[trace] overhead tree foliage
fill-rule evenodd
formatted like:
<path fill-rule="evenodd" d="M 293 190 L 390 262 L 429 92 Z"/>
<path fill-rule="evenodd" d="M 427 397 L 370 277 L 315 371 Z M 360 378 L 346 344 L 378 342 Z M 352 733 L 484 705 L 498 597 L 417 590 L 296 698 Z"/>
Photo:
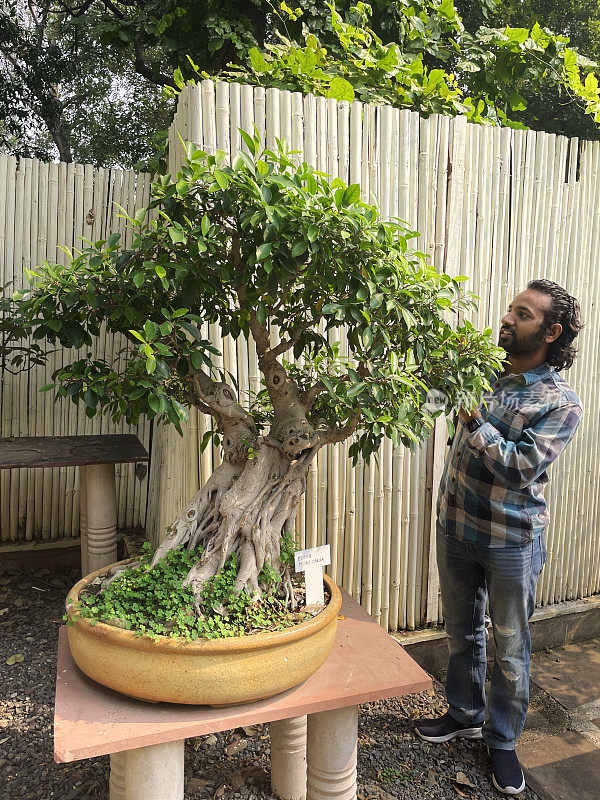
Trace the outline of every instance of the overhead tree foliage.
<path fill-rule="evenodd" d="M 129 166 L 153 152 L 147 140 L 170 123 L 174 103 L 161 95 L 162 87 L 176 86 L 172 75 L 178 67 L 187 78 L 194 74 L 185 56 L 189 55 L 200 68 L 214 73 L 229 63 L 243 59 L 251 46 L 263 43 L 270 36 L 269 2 L 224 0 L 217 5 L 209 0 L 149 0 L 106 1 L 102 0 L 8 0 L 0 5 L 0 116 L 6 122 L 0 131 L 0 147 L 17 155 L 34 155 L 48 160 L 57 155 L 63 160 Z M 307 9 L 305 18 L 310 24 L 311 12 Z M 319 27 L 320 12 L 314 23 Z"/>
<path fill-rule="evenodd" d="M 372 9 L 368 3 L 356 2 L 344 19 L 331 3 L 331 27 L 337 43 L 332 53 L 306 25 L 300 43 L 280 34 L 276 43 L 267 43 L 263 49 L 251 48 L 247 65 L 232 68 L 225 74 L 234 79 L 318 94 L 342 100 L 356 99 L 416 110 L 426 116 L 433 113 L 453 115 L 465 114 L 471 122 L 524 127 L 518 115 L 527 108 L 526 94 L 533 95 L 548 89 L 557 91 L 573 106 L 581 107 L 596 123 L 600 121 L 600 96 L 595 63 L 569 46 L 567 37 L 555 34 L 537 22 L 530 27 L 480 27 L 473 33 L 466 30 L 451 0 L 400 0 L 392 4 L 397 24 L 397 40 L 385 43 L 369 25 Z M 300 11 L 288 10 L 288 14 L 296 19 Z"/>
<path fill-rule="evenodd" d="M 6 0 L 0 7 L 0 146 L 15 155 L 37 157 L 47 160 L 57 156 L 63 161 L 103 165 L 118 164 L 128 166 L 153 152 L 147 141 L 157 130 L 168 124 L 172 114 L 172 102 L 162 96 L 160 88 L 138 75 L 128 61 L 104 46 L 96 34 L 96 16 L 91 13 L 77 21 L 49 9 L 60 8 L 61 4 L 25 3 L 20 0 Z"/>
<path fill-rule="evenodd" d="M 110 0 L 41 0 L 37 2 L 7 0 L 0 7 L 0 146 L 13 154 L 129 167 L 153 153 L 147 141 L 170 124 L 174 103 L 162 96 L 162 88 L 176 90 L 178 82 L 195 77 L 188 55 L 201 72 L 214 76 L 228 70 L 228 64 L 245 65 L 252 47 L 276 61 L 269 74 L 260 71 L 258 56 L 238 77 L 319 92 L 324 84 L 314 73 L 301 76 L 306 65 L 293 61 L 303 49 L 310 63 L 316 58 L 327 76 L 337 78 L 333 91 L 338 96 L 351 96 L 344 79 L 354 83 L 355 96 L 418 110 L 422 113 L 468 113 L 472 121 L 505 121 L 504 114 L 516 123 L 570 135 L 597 138 L 597 126 L 585 107 L 594 114 L 598 95 L 592 77 L 586 88 L 585 75 L 593 66 L 580 56 L 564 55 L 574 46 L 594 60 L 598 49 L 596 0 L 527 0 L 523 3 L 483 0 L 401 0 L 373 2 L 369 23 L 364 24 L 365 6 L 342 0 L 335 5 L 341 19 L 333 18 L 327 4 L 315 0 L 222 2 L 217 5 L 207 0 Z M 540 25 L 572 38 L 570 43 L 541 32 Z M 303 29 L 317 37 L 326 54 L 305 36 Z M 363 54 L 367 28 L 372 29 L 371 44 Z M 502 32 L 508 22 L 514 30 L 507 35 Z M 342 26 L 350 24 L 359 28 L 354 32 Z"/>
<path fill-rule="evenodd" d="M 555 32 L 569 37 L 569 46 L 596 62 L 600 62 L 600 3 L 596 0 L 497 0 L 491 0 L 487 15 L 483 13 L 479 0 L 456 0 L 455 4 L 467 29 L 472 32 L 482 25 L 498 27 L 505 25 L 518 28 L 530 28 L 538 21 Z M 513 113 L 516 118 L 531 128 L 586 139 L 600 139 L 600 129 L 580 105 L 573 103 L 567 93 L 558 86 L 549 85 L 535 88 L 524 85 L 520 90 L 526 99 L 527 108 Z"/>

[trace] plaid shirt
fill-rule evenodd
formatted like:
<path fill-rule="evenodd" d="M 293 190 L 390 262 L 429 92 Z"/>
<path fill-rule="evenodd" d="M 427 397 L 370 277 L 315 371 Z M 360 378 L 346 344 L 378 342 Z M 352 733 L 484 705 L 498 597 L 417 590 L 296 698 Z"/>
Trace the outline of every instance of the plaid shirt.
<path fill-rule="evenodd" d="M 530 371 L 497 377 L 492 391 L 484 395 L 484 404 L 480 410 L 485 421 L 475 432 L 469 433 L 460 419 L 444 467 L 437 504 L 438 526 L 450 537 L 498 548 L 525 544 L 544 530 L 550 521 L 542 491 L 548 481 L 547 469 L 573 437 L 582 415 L 582 405 L 577 395 L 552 367 L 545 363 Z"/>

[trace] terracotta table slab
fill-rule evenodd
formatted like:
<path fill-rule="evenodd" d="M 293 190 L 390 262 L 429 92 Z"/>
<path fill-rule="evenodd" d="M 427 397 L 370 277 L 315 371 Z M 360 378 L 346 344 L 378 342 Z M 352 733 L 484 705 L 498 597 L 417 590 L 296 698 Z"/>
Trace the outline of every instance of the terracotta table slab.
<path fill-rule="evenodd" d="M 323 666 L 304 683 L 272 698 L 243 705 L 221 708 L 167 704 L 150 704 L 123 696 L 88 679 L 76 666 L 70 654 L 65 627 L 60 628 L 54 727 L 55 761 L 65 762 L 208 734 L 229 729 L 357 705 L 361 703 L 399 696 L 432 688 L 432 680 L 393 638 L 386 633 L 343 589 L 343 602 L 336 639 L 331 654 Z"/>

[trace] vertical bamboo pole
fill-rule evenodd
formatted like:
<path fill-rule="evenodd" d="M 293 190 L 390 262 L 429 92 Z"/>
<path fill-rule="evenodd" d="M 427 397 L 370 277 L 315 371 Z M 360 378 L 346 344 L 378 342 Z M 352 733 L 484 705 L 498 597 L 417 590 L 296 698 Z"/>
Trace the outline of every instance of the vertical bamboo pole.
<path fill-rule="evenodd" d="M 26 186 L 27 162 L 21 158 L 16 178 L 14 225 L 14 264 L 15 278 L 14 289 L 23 288 L 24 266 L 24 242 L 26 207 Z M 15 470 L 11 487 L 14 498 L 11 503 L 12 509 L 11 529 L 14 533 L 14 538 L 18 540 L 25 539 L 28 478 L 26 469 Z M 12 411 L 13 419 L 12 429 L 15 436 L 27 436 L 29 423 L 28 417 L 27 386 L 27 374 L 22 372 L 16 376 L 13 407 Z"/>
<path fill-rule="evenodd" d="M 364 469 L 363 502 L 363 519 L 362 536 L 363 540 L 362 553 L 362 569 L 361 604 L 370 614 L 372 609 L 373 587 L 373 557 L 374 543 L 373 539 L 374 515 L 375 473 L 376 467 L 372 455 L 369 463 L 365 463 Z"/>
<path fill-rule="evenodd" d="M 558 254 L 560 249 L 563 230 L 561 224 L 563 202 L 565 195 L 564 187 L 566 170 L 567 138 L 558 136 L 556 140 L 556 147 L 554 155 L 554 176 L 553 197 L 549 229 L 549 238 L 547 256 L 557 276 L 560 269 Z M 543 591 L 541 601 L 544 605 L 554 601 L 557 570 L 559 556 L 558 547 L 558 530 L 561 524 L 559 520 L 553 519 L 545 534 L 546 540 L 548 561 L 542 575 Z M 557 482 L 552 480 L 546 493 L 551 515 L 558 492 Z"/>
<path fill-rule="evenodd" d="M 32 166 L 32 195 L 30 240 L 31 246 L 31 266 L 34 267 L 41 263 L 43 256 L 39 247 L 40 203 L 43 203 L 43 178 L 40 180 L 40 171 L 41 165 L 38 160 L 34 160 Z M 41 367 L 33 367 L 29 389 L 29 395 L 34 423 L 31 431 L 33 435 L 44 435 L 44 401 L 47 401 L 47 396 L 39 393 L 38 388 L 44 385 L 45 368 Z M 40 538 L 42 530 L 44 490 L 46 470 L 33 470 L 33 487 L 31 483 L 28 490 L 34 501 L 33 512 L 33 526 L 36 538 Z"/>
<path fill-rule="evenodd" d="M 586 489 L 584 501 L 585 513 L 585 527 L 588 545 L 586 555 L 586 570 L 582 592 L 583 596 L 588 596 L 596 592 L 598 587 L 598 564 L 599 538 L 596 534 L 595 513 L 597 498 L 598 465 L 600 461 L 598 457 L 598 445 L 600 416 L 591 401 L 597 396 L 599 377 L 598 350 L 593 344 L 592 332 L 598 330 L 598 309 L 600 280 L 598 270 L 591 268 L 591 261 L 598 250 L 600 235 L 600 204 L 590 203 L 594 214 L 590 226 L 593 233 L 588 264 L 591 274 L 591 283 L 586 321 L 587 325 L 587 338 L 584 338 L 585 355 L 584 373 L 592 379 L 585 383 L 588 395 L 587 408 L 591 410 L 587 440 L 585 469 L 586 477 Z M 591 198 L 597 197 L 600 186 L 600 148 L 593 143 L 593 168 Z"/>
<path fill-rule="evenodd" d="M 2 159 L 5 165 L 3 171 L 6 183 L 6 200 L 2 222 L 3 258 L 5 271 L 2 280 L 2 284 L 9 282 L 13 283 L 15 278 L 14 259 L 14 224 L 17 162 L 14 158 Z M 0 513 L 1 528 L 7 540 L 14 540 L 15 533 L 10 522 L 14 516 L 11 512 L 13 507 L 11 486 L 18 480 L 14 470 L 1 470 L 0 475 L 0 500 L 1 504 Z M 12 436 L 12 408 L 16 400 L 14 382 L 9 374 L 8 379 L 3 379 L 2 404 L 0 426 L 2 436 Z"/>
<path fill-rule="evenodd" d="M 31 214 L 33 199 L 33 159 L 23 159 L 21 163 L 25 171 L 23 209 L 23 225 L 22 276 L 21 284 L 24 288 L 28 284 L 24 274 L 25 269 L 31 269 L 32 263 L 32 223 Z M 35 470 L 23 470 L 23 479 L 19 485 L 19 526 L 27 541 L 33 540 L 34 524 L 34 508 L 35 498 L 34 475 Z M 32 406 L 31 397 L 27 379 L 23 383 L 23 393 L 21 399 L 21 418 L 20 436 L 30 436 L 35 424 L 35 410 Z M 22 413 L 25 408 L 27 413 Z M 0 375 L 0 384 L 2 379 Z"/>

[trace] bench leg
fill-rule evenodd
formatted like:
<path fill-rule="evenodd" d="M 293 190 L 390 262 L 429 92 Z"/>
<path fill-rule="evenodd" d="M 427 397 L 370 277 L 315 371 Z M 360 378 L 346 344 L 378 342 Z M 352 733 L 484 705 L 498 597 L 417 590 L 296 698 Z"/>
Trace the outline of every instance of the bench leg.
<path fill-rule="evenodd" d="M 307 716 L 303 715 L 270 723 L 271 757 L 271 783 L 272 793 L 283 800 L 303 800 L 306 796 L 306 744 Z"/>
<path fill-rule="evenodd" d="M 307 734 L 307 800 L 356 800 L 357 793 L 356 772 L 357 756 L 358 710 L 356 706 L 308 715 Z"/>
<path fill-rule="evenodd" d="M 86 468 L 82 465 L 79 469 L 79 502 L 80 524 L 81 550 L 81 565 L 82 577 L 85 577 L 90 572 L 88 562 L 88 538 L 87 515 L 87 500 L 86 477 Z"/>
<path fill-rule="evenodd" d="M 184 800 L 184 739 L 178 741 L 138 748 L 127 751 L 125 763 L 125 800 Z"/>
<path fill-rule="evenodd" d="M 125 800 L 125 767 L 126 751 L 111 754 L 110 759 L 109 795 L 110 800 Z"/>
<path fill-rule="evenodd" d="M 86 495 L 85 504 L 87 527 L 87 569 L 92 572 L 117 561 L 117 540 L 116 531 L 117 517 L 115 471 L 114 464 L 92 464 L 80 468 L 84 475 L 84 483 Z"/>

